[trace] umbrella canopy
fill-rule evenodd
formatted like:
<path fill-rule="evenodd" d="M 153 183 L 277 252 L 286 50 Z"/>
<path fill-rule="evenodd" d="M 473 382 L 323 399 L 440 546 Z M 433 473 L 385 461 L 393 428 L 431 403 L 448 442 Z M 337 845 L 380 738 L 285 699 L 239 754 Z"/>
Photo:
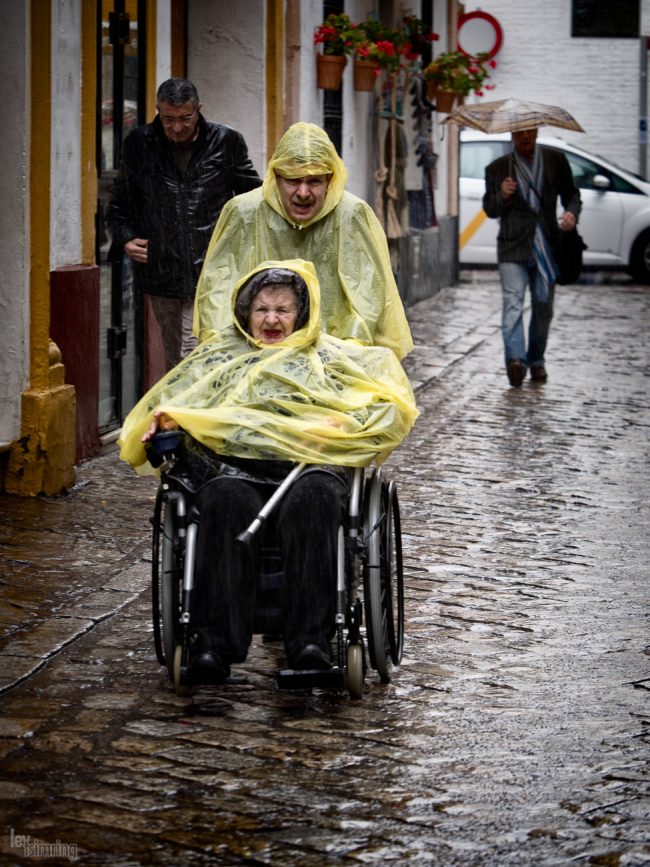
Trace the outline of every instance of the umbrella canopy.
<path fill-rule="evenodd" d="M 585 133 L 581 125 L 565 110 L 556 106 L 509 98 L 477 104 L 460 106 L 450 113 L 443 123 L 452 123 L 472 128 L 485 133 L 493 133 L 512 132 L 544 126 L 553 126 Z"/>

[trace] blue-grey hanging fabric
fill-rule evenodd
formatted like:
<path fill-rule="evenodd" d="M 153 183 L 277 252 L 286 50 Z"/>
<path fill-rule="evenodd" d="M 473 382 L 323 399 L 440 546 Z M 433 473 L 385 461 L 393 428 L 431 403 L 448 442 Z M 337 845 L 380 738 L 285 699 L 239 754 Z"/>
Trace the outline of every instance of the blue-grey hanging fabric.
<path fill-rule="evenodd" d="M 514 153 L 521 195 L 535 213 L 539 213 L 541 206 L 541 194 L 543 182 L 542 161 L 541 150 L 536 146 L 532 167 L 516 151 Z M 538 270 L 542 278 L 542 296 L 538 299 L 543 302 L 548 302 L 550 286 L 554 284 L 558 276 L 558 270 L 550 243 L 544 234 L 538 220 L 535 230 L 533 248 L 533 253 Z"/>

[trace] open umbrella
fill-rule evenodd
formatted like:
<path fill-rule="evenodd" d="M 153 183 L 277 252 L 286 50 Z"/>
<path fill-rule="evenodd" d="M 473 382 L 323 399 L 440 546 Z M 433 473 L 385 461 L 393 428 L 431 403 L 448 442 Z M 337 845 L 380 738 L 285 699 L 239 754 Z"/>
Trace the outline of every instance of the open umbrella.
<path fill-rule="evenodd" d="M 544 126 L 553 126 L 585 133 L 581 125 L 565 110 L 557 106 L 547 105 L 525 100 L 510 98 L 471 105 L 463 105 L 453 110 L 443 122 L 469 127 L 485 133 L 493 133 L 512 132 Z"/>

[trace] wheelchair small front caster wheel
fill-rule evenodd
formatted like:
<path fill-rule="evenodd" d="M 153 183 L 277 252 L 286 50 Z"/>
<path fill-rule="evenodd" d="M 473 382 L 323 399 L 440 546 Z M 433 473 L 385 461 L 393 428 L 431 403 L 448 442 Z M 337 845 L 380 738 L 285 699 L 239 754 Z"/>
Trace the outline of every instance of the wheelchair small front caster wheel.
<path fill-rule="evenodd" d="M 364 676 L 363 655 L 363 650 L 361 644 L 350 644 L 347 649 L 347 670 L 348 690 L 352 699 L 359 699 L 362 697 Z"/>
<path fill-rule="evenodd" d="M 183 683 L 182 676 L 183 647 L 181 644 L 177 644 L 174 652 L 173 673 L 173 679 L 175 691 L 177 696 L 183 697 L 190 694 L 190 689 Z"/>

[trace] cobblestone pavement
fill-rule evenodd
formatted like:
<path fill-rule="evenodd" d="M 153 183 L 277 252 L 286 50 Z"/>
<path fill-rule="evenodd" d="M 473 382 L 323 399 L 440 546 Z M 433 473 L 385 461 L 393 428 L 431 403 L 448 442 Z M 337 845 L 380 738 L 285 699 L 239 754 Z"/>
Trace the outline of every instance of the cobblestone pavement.
<path fill-rule="evenodd" d="M 491 865 L 640 865 L 650 863 L 648 776 L 648 560 L 650 421 L 648 335 L 650 291 L 626 281 L 565 287 L 559 293 L 549 349 L 549 383 L 510 389 L 502 369 L 498 287 L 487 277 L 450 289 L 408 310 L 417 346 L 407 363 L 423 414 L 409 439 L 389 461 L 389 472 L 398 482 L 403 514 L 406 575 L 407 641 L 403 663 L 388 686 L 370 675 L 360 703 L 338 693 L 285 694 L 274 688 L 282 647 L 257 639 L 244 667 L 247 683 L 199 691 L 189 699 L 175 696 L 153 655 L 147 586 L 149 523 L 155 485 L 120 465 L 113 450 L 79 468 L 77 486 L 66 496 L 49 500 L 0 497 L 1 626 L 0 651 L 0 864 L 67 863 L 126 865 L 262 864 L 281 865 L 378 864 Z"/>

